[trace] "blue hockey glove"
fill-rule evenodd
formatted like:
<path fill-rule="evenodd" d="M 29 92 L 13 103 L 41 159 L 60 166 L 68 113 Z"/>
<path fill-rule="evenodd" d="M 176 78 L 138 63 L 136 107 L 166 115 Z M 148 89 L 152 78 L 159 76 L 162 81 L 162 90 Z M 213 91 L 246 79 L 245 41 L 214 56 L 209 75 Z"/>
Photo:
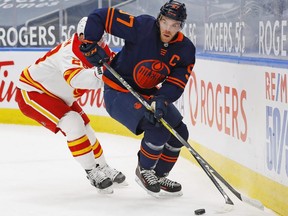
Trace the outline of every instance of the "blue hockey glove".
<path fill-rule="evenodd" d="M 155 96 L 152 100 L 151 107 L 153 111 L 154 109 L 154 116 L 157 121 L 158 121 L 162 118 L 167 114 L 167 107 L 168 103 L 166 99 L 164 98 L 166 97 L 160 96 Z"/>
<path fill-rule="evenodd" d="M 155 116 L 154 118 L 154 113 L 150 111 L 147 110 L 144 114 L 145 118 L 153 125 L 156 127 L 161 127 L 162 125 L 162 123 L 156 120 Z"/>
<path fill-rule="evenodd" d="M 149 122 L 157 127 L 158 127 L 162 126 L 161 122 L 159 122 L 161 118 L 163 118 L 167 113 L 167 107 L 168 103 L 166 99 L 162 96 L 157 96 L 152 99 L 151 108 L 154 112 L 148 111 L 145 112 L 145 117 Z"/>
<path fill-rule="evenodd" d="M 104 49 L 99 46 L 97 42 L 92 42 L 94 43 L 84 43 L 79 46 L 80 50 L 84 55 L 90 64 L 91 63 L 93 66 L 100 67 L 103 65 L 103 62 L 107 62 L 109 59 L 109 57 L 104 50 Z"/>

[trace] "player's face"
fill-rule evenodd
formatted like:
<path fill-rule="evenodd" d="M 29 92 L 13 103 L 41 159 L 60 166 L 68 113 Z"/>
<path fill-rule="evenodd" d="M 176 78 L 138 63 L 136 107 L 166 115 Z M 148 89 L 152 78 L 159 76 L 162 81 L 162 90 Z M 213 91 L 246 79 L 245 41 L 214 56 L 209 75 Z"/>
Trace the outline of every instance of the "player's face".
<path fill-rule="evenodd" d="M 159 21 L 160 27 L 160 37 L 162 42 L 167 43 L 171 41 L 174 36 L 175 36 L 177 32 L 181 30 L 181 22 L 179 21 L 174 20 L 164 16 L 162 16 Z"/>

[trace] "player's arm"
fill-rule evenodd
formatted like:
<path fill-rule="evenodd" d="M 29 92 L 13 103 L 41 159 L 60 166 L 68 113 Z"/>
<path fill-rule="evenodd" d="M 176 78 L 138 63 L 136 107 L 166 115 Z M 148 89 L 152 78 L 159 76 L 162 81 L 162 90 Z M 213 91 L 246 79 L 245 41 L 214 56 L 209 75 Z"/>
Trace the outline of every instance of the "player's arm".
<path fill-rule="evenodd" d="M 171 103 L 177 100 L 182 94 L 185 88 L 194 65 L 194 63 L 190 63 L 192 64 L 186 66 L 186 67 L 175 68 L 172 73 L 171 76 L 168 76 L 162 86 L 157 92 L 158 93 L 154 96 L 160 96 L 160 95 L 166 99 L 168 103 Z"/>
<path fill-rule="evenodd" d="M 65 79 L 66 81 L 71 87 L 79 89 L 95 89 L 103 87 L 102 74 L 102 70 L 103 69 L 94 67 L 88 69 L 82 68 L 81 70 L 77 69 L 75 69 L 67 70 L 64 74 Z M 75 73 L 74 75 L 70 76 L 68 74 L 72 75 L 70 74 L 71 71 Z"/>
<path fill-rule="evenodd" d="M 153 119 L 157 119 L 158 121 L 166 115 L 167 111 L 168 104 L 173 102 L 177 100 L 182 94 L 189 78 L 191 71 L 192 73 L 193 64 L 187 66 L 187 70 L 182 69 L 184 68 L 179 68 L 175 69 L 173 76 L 169 76 L 166 80 L 162 85 L 162 86 L 157 92 L 151 99 L 151 107 L 154 112 L 147 112 L 146 111 L 145 116 L 151 123 L 156 125 L 158 123 Z"/>
<path fill-rule="evenodd" d="M 62 62 L 64 74 L 63 73 L 64 78 L 69 85 L 74 88 L 83 89 L 94 89 L 99 88 L 103 86 L 102 77 L 103 70 L 101 66 L 97 67 L 92 67 L 86 60 L 82 53 L 76 49 L 72 48 L 73 52 L 72 53 L 70 49 L 66 49 L 66 54 L 63 54 Z M 107 56 L 107 61 L 112 60 L 115 54 L 106 43 L 103 37 L 97 44 L 102 51 L 105 56 Z M 78 46 L 78 42 L 72 45 L 74 46 Z M 82 65 L 85 64 L 86 66 Z"/>
<path fill-rule="evenodd" d="M 72 47 L 66 47 L 63 51 L 61 57 L 59 67 L 62 72 L 63 77 L 65 80 L 71 87 L 79 89 L 94 89 L 99 88 L 103 85 L 101 76 L 99 76 L 96 67 L 91 67 L 93 66 L 87 67 L 80 59 L 85 57 L 79 57 L 75 55 L 72 50 Z"/>
<path fill-rule="evenodd" d="M 101 75 L 102 70 L 100 68 L 100 72 L 96 67 L 90 68 L 85 68 L 80 60 L 74 57 L 73 56 L 70 60 L 70 64 L 66 64 L 66 68 L 64 65 L 63 70 L 63 76 L 65 80 L 71 87 L 79 89 L 95 89 L 100 88 L 103 86 L 102 77 L 102 73 Z"/>
<path fill-rule="evenodd" d="M 137 30 L 135 27 L 135 17 L 121 10 L 114 8 L 100 8 L 102 9 L 97 9 L 89 15 L 85 29 L 84 35 L 86 40 L 91 41 L 99 41 L 103 35 L 104 31 L 115 36 L 122 38 L 128 41 L 132 42 L 136 39 L 137 35 Z"/>
<path fill-rule="evenodd" d="M 172 69 L 170 74 L 163 83 L 162 86 L 157 92 L 156 96 L 161 96 L 165 98 L 166 98 L 167 102 L 171 103 L 177 100 L 182 94 L 185 88 L 193 69 L 195 62 L 195 54 L 196 50 L 195 47 L 191 41 L 187 40 L 182 44 L 182 47 L 178 50 L 179 61 L 173 62 L 171 63 L 176 65 Z"/>

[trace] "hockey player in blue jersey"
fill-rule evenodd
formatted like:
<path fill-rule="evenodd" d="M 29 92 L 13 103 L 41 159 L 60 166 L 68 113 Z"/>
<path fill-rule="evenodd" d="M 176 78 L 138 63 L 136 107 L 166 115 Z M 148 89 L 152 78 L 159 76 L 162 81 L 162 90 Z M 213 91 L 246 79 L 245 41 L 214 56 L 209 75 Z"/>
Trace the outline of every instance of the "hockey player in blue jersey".
<path fill-rule="evenodd" d="M 173 103 L 181 96 L 191 73 L 195 62 L 195 48 L 192 42 L 180 32 L 184 25 L 187 16 L 185 4 L 175 1 L 169 1 L 163 5 L 157 18 L 147 15 L 134 16 L 114 8 L 107 8 L 97 9 L 88 16 L 87 24 L 85 30 L 85 35 L 88 43 L 81 46 L 81 51 L 86 55 L 89 62 L 96 66 L 100 66 L 102 61 L 107 59 L 96 42 L 100 40 L 104 32 L 117 36 L 125 40 L 125 44 L 110 64 L 129 84 L 151 104 L 154 112 L 147 111 L 138 101 L 108 70 L 104 71 L 103 79 L 105 83 L 104 92 L 104 98 L 107 111 L 111 117 L 123 124 L 136 135 L 144 134 L 138 154 L 138 164 L 136 170 L 136 181 L 150 194 L 154 196 L 161 196 L 163 192 L 175 195 L 182 195 L 182 189 L 181 184 L 167 178 L 179 156 L 182 145 L 158 120 L 163 117 L 186 141 L 189 135 L 187 128 L 183 122 L 183 118 Z M 95 54 L 90 55 L 95 48 L 99 51 Z"/>

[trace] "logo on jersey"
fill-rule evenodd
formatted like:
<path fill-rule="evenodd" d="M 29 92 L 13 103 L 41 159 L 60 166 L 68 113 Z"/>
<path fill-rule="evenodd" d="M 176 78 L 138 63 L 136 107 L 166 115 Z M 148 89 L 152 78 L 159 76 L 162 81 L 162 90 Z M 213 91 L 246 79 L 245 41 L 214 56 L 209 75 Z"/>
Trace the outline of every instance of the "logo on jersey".
<path fill-rule="evenodd" d="M 156 86 L 165 80 L 166 76 L 170 74 L 170 70 L 168 66 L 164 63 L 158 60 L 143 60 L 136 65 L 133 72 L 134 79 L 138 86 L 145 89 L 150 89 Z"/>
<path fill-rule="evenodd" d="M 143 105 L 139 102 L 135 102 L 137 103 L 134 103 L 134 108 L 137 110 L 141 108 L 142 106 Z"/>
<path fill-rule="evenodd" d="M 80 98 L 83 94 L 87 92 L 89 90 L 83 89 L 74 89 L 73 94 L 74 98 Z"/>

